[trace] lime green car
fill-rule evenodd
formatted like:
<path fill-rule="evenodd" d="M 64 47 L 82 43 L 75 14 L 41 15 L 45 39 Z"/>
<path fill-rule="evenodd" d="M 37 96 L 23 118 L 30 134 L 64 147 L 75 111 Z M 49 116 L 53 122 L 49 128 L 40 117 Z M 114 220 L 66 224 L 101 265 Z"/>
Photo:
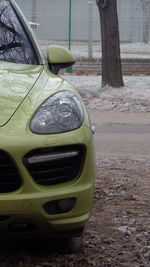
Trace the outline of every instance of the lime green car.
<path fill-rule="evenodd" d="M 80 236 L 91 213 L 92 201 L 94 188 L 95 168 L 93 145 L 93 135 L 88 114 L 80 96 L 72 86 L 62 78 L 57 75 L 60 68 L 65 68 L 75 63 L 75 60 L 71 53 L 65 49 L 57 46 L 49 46 L 46 60 L 43 58 L 34 35 L 22 13 L 13 0 L 0 0 L 0 120 L 0 231 L 8 233 L 28 232 L 31 233 L 47 233 L 57 236 Z"/>

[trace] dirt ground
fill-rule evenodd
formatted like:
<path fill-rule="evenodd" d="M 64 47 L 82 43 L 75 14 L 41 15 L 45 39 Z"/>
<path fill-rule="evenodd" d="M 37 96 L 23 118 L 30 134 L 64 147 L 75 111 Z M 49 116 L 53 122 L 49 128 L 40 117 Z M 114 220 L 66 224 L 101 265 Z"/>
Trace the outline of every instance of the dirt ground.
<path fill-rule="evenodd" d="M 115 159 L 104 159 L 97 157 L 97 173 L 96 186 L 93 207 L 93 213 L 85 231 L 83 240 L 83 244 L 79 253 L 67 255 L 64 255 L 52 249 L 53 245 L 50 247 L 41 243 L 37 247 L 33 241 L 33 250 L 29 244 L 24 245 L 18 241 L 10 239 L 1 240 L 0 247 L 0 267 L 8 266 L 21 267 L 21 266 L 66 267 L 90 267 L 94 266 L 99 267 L 119 267 L 123 266 L 128 267 L 146 267 L 150 266 L 150 211 L 149 207 L 150 201 L 149 191 L 150 187 L 150 161 L 146 160 L 137 160 L 127 159 L 123 160 Z"/>
<path fill-rule="evenodd" d="M 83 243 L 81 249 L 78 253 L 68 255 L 60 253 L 59 249 L 54 245 L 53 241 L 48 243 L 43 241 L 37 244 L 37 242 L 32 240 L 28 243 L 24 243 L 12 238 L 0 238 L 0 267 L 11 266 L 16 267 L 39 266 L 48 267 L 126 267 L 150 267 L 150 178 L 150 161 L 148 157 L 144 158 L 140 157 L 137 159 L 131 157 L 113 157 L 112 154 L 103 157 L 98 148 L 96 155 L 96 184 L 93 207 L 93 212 L 90 220 L 85 230 L 83 238 Z M 140 120 L 140 115 L 137 119 Z M 147 120 L 144 122 L 147 124 Z M 141 121 L 143 122 L 143 117 Z"/>

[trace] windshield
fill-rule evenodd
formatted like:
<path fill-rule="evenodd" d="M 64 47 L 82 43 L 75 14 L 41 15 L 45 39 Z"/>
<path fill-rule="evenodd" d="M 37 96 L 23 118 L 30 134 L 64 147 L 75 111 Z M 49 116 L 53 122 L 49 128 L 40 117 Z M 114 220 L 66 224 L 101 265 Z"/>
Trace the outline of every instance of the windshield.
<path fill-rule="evenodd" d="M 37 65 L 38 64 L 38 60 L 35 52 L 22 25 L 13 8 L 8 0 L 0 0 L 0 60 L 9 62 L 27 64 Z"/>

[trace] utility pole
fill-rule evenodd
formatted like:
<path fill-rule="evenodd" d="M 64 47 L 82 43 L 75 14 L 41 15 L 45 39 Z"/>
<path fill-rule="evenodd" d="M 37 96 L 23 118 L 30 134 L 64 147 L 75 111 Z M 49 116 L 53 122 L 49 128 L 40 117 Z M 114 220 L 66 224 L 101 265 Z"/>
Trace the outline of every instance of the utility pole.
<path fill-rule="evenodd" d="M 68 35 L 68 47 L 70 51 L 71 49 L 71 45 L 72 31 L 72 0 L 69 0 L 69 20 Z M 72 73 L 72 67 L 68 67 L 66 71 L 68 72 L 66 73 Z"/>
<path fill-rule="evenodd" d="M 93 2 L 88 2 L 88 57 L 91 58 L 93 57 L 93 28 L 92 30 L 93 26 Z"/>
<path fill-rule="evenodd" d="M 33 0 L 32 3 L 32 22 L 36 23 L 36 10 L 37 12 L 36 8 L 37 10 L 36 5 L 37 5 L 36 0 Z M 36 25 L 33 24 L 32 27 L 34 30 L 36 29 Z"/>

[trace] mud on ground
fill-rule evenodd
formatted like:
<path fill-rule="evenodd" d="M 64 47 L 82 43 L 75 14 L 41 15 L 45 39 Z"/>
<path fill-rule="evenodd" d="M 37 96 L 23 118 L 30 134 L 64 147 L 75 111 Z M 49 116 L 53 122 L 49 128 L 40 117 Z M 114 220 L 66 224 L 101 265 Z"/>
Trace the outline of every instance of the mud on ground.
<path fill-rule="evenodd" d="M 97 174 L 95 194 L 94 199 L 92 216 L 85 230 L 82 247 L 79 253 L 67 255 L 64 255 L 52 249 L 53 244 L 41 242 L 35 250 L 36 245 L 33 241 L 33 248 L 27 244 L 25 245 L 14 240 L 6 239 L 0 242 L 0 267 L 9 266 L 23 266 L 76 267 L 122 267 L 146 267 L 150 266 L 150 197 L 149 193 L 150 189 L 150 161 L 145 160 L 125 159 L 103 159 L 99 157 L 97 160 Z"/>

